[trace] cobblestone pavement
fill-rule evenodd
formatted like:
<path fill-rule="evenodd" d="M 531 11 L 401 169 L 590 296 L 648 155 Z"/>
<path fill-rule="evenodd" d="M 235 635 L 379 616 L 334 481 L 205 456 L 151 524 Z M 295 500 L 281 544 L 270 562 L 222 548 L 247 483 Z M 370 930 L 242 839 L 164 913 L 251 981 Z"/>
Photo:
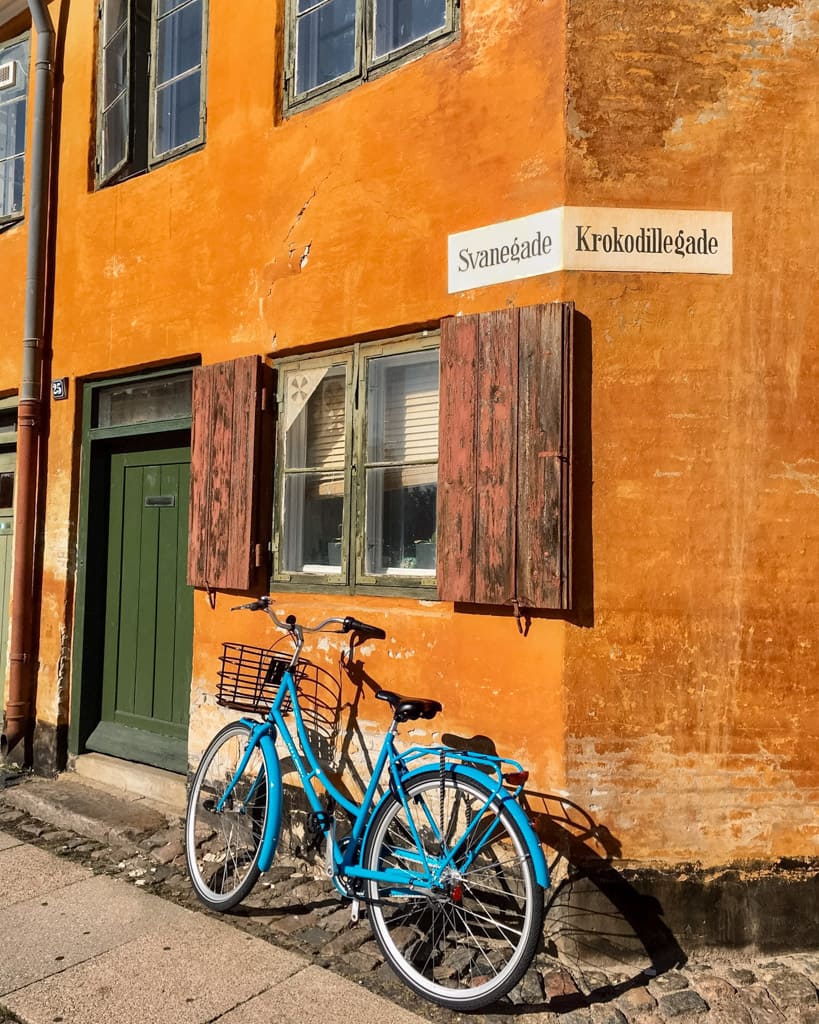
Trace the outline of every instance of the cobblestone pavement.
<path fill-rule="evenodd" d="M 819 1024 L 819 951 L 753 959 L 722 951 L 694 958 L 662 971 L 637 963 L 587 962 L 577 953 L 569 957 L 552 951 L 539 953 L 531 970 L 511 996 L 488 1013 L 469 1015 L 476 1024 L 520 1024 L 545 1020 L 557 1024 L 719 1024 Z M 465 1018 L 422 1001 L 397 980 L 381 956 L 365 919 L 352 926 L 348 905 L 319 874 L 318 864 L 291 855 L 279 858 L 237 913 L 221 919 L 348 977 L 437 1024 L 452 1024 Z M 207 914 L 193 895 L 186 875 L 180 823 L 169 820 L 167 827 L 155 832 L 112 837 L 104 844 L 36 820 L 24 812 L 4 805 L 0 794 L 0 829 L 59 855 L 89 866 L 96 872 L 119 877 L 158 896 Z M 0 1024 L 15 1020 L 0 1009 Z"/>

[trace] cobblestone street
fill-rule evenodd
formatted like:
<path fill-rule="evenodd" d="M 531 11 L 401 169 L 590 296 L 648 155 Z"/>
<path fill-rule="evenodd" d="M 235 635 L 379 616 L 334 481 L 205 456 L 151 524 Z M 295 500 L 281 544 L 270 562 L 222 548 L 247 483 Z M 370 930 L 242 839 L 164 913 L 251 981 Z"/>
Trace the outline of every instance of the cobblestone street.
<path fill-rule="evenodd" d="M 681 955 L 679 964 L 655 967 L 640 963 L 585 960 L 579 947 L 569 956 L 549 941 L 547 927 L 545 949 L 511 997 L 488 1013 L 472 1015 L 472 1020 L 494 1024 L 558 1019 L 564 1024 L 766 1024 L 819 1024 L 819 953 L 796 953 L 755 959 L 722 950 L 706 957 Z M 434 1022 L 454 1022 L 461 1017 L 420 1000 L 403 986 L 384 962 L 365 920 L 351 925 L 349 906 L 320 875 L 320 865 L 292 855 L 278 858 L 246 902 L 228 920 L 239 929 L 301 955 Z M 180 824 L 169 820 L 167 828 L 128 835 L 112 834 L 107 843 L 57 828 L 5 803 L 0 793 L 0 828 L 25 841 L 92 868 L 95 873 L 121 878 L 143 890 L 206 914 L 194 897 L 186 876 Z"/>

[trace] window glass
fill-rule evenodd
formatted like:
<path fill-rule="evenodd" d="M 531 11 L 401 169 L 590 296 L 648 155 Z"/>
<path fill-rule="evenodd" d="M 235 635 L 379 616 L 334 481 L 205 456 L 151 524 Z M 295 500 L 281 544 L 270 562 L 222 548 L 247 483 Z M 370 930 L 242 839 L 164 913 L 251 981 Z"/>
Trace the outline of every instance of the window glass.
<path fill-rule="evenodd" d="M 345 462 L 347 447 L 347 370 L 346 363 L 288 371 L 284 378 L 284 453 L 285 477 L 283 510 L 283 567 L 286 571 L 309 572 L 340 572 L 345 488 Z"/>
<path fill-rule="evenodd" d="M 435 567 L 438 439 L 439 378 L 438 351 L 434 350 L 370 359 L 367 371 L 367 438 L 365 571 L 369 574 L 433 575 Z"/>
<path fill-rule="evenodd" d="M 375 55 L 380 56 L 399 49 L 446 26 L 447 8 L 447 0 L 375 0 Z"/>
<path fill-rule="evenodd" d="M 317 4 L 312 4 L 307 0 L 299 0 L 296 33 L 296 88 L 300 94 L 352 72 L 356 64 L 355 42 L 356 10 L 356 0 L 325 0 Z"/>
<path fill-rule="evenodd" d="M 191 376 L 187 374 L 177 375 L 133 383 L 113 385 L 99 390 L 95 396 L 96 406 L 93 421 L 94 427 L 109 427 L 188 417 L 191 413 Z"/>
<path fill-rule="evenodd" d="M 200 131 L 200 72 L 198 71 L 157 90 L 156 102 L 156 154 L 161 155 L 196 139 Z"/>
<path fill-rule="evenodd" d="M 157 26 L 157 53 L 155 115 L 155 151 L 158 156 L 196 140 L 200 133 L 201 73 L 203 22 L 202 0 L 192 0 L 184 5 L 164 4 L 170 13 L 161 17 Z"/>
<path fill-rule="evenodd" d="M 28 86 L 28 39 L 9 46 L 0 47 L 0 66 L 5 66 L 8 84 L 0 90 L 0 218 L 22 213 L 25 153 L 26 109 Z"/>
<path fill-rule="evenodd" d="M 201 0 L 194 0 L 159 21 L 157 31 L 157 66 L 156 75 L 158 84 L 165 83 L 200 65 L 202 50 L 202 9 Z"/>

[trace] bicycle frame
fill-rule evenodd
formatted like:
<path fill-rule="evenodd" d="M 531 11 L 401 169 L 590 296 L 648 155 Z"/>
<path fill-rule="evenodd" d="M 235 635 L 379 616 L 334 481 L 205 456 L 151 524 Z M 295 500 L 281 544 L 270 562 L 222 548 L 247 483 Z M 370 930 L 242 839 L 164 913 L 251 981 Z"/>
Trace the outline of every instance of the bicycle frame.
<path fill-rule="evenodd" d="M 258 864 L 262 872 L 270 868 L 278 845 L 282 815 L 282 782 L 275 740 L 280 735 L 293 762 L 308 801 L 331 848 L 333 858 L 328 857 L 328 871 L 335 877 L 385 882 L 399 891 L 432 889 L 470 841 L 486 808 L 501 801 L 514 816 L 525 837 L 538 881 L 545 888 L 549 883 L 548 872 L 540 845 L 529 822 L 516 799 L 522 787 L 506 788 L 501 767 L 507 764 L 512 772 L 522 770 L 516 761 L 469 752 L 465 753 L 442 747 L 412 747 L 400 754 L 395 747 L 396 725 L 394 721 L 386 733 L 361 804 L 354 803 L 335 786 L 321 766 L 311 746 L 298 700 L 299 693 L 290 667 L 283 674 L 271 709 L 263 723 L 250 719 L 241 720 L 252 732 L 236 773 L 216 807 L 221 812 L 256 747 L 261 747 L 264 757 L 269 791 L 268 810 Z M 490 790 L 484 805 L 460 837 L 456 845 L 433 863 L 426 854 L 407 803 L 406 784 L 433 765 L 419 764 L 423 759 L 436 759 L 440 770 L 452 773 Z M 416 871 L 391 868 L 376 872 L 363 867 L 362 861 L 379 783 L 386 769 L 390 784 L 381 801 L 394 794 L 403 804 L 418 854 Z M 317 780 L 327 794 L 353 818 L 352 833 L 343 848 L 337 843 L 332 825 L 327 822 L 322 801 L 314 786 Z M 298 745 L 281 711 L 289 697 Z M 486 837 L 469 851 L 461 867 L 468 867 L 484 846 Z M 439 840 L 443 840 L 436 822 L 426 813 L 427 821 Z M 253 786 L 246 802 L 252 800 Z"/>

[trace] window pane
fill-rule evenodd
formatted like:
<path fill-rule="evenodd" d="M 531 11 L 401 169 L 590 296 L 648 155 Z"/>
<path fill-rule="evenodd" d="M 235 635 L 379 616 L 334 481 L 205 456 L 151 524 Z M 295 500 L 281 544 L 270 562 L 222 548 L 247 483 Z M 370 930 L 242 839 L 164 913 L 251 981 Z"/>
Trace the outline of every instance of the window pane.
<path fill-rule="evenodd" d="M 25 149 L 26 113 L 26 105 L 24 97 L 13 101 L 0 104 L 0 159 L 17 156 L 23 154 Z"/>
<path fill-rule="evenodd" d="M 106 109 L 126 87 L 127 77 L 127 26 L 123 26 L 106 47 L 104 53 L 104 71 L 103 104 Z"/>
<path fill-rule="evenodd" d="M 105 5 L 104 24 L 104 42 L 108 42 L 112 37 L 127 21 L 128 5 L 128 0 L 107 0 Z"/>
<path fill-rule="evenodd" d="M 289 474 L 285 475 L 283 510 L 283 542 L 282 567 L 284 571 L 299 572 L 331 573 L 341 571 L 342 529 L 344 505 L 344 474 L 313 473 L 307 474 Z"/>
<path fill-rule="evenodd" d="M 24 156 L 20 156 L 0 162 L 0 218 L 23 211 Z"/>
<path fill-rule="evenodd" d="M 128 136 L 128 124 L 127 93 L 123 93 L 120 97 L 102 116 L 102 164 L 101 171 L 104 176 L 126 159 Z"/>
<path fill-rule="evenodd" d="M 116 385 L 101 389 L 96 395 L 96 408 L 93 421 L 95 427 L 109 427 L 187 417 L 191 415 L 191 378 L 188 374 L 135 383 Z"/>
<path fill-rule="evenodd" d="M 367 505 L 367 522 L 365 570 L 369 574 L 431 576 L 435 573 L 436 540 L 437 466 L 413 466 L 411 471 L 396 469 L 373 469 L 367 471 L 366 501 Z"/>
<path fill-rule="evenodd" d="M 197 139 L 200 133 L 200 93 L 201 71 L 197 71 L 157 91 L 155 121 L 156 155 L 160 155 Z"/>
<path fill-rule="evenodd" d="M 447 13 L 447 0 L 376 0 L 375 27 L 375 55 L 380 56 L 396 50 L 445 26 Z"/>
<path fill-rule="evenodd" d="M 157 58 L 156 79 L 158 86 L 200 65 L 202 56 L 202 0 L 195 0 L 192 3 L 160 21 L 157 32 Z"/>
<path fill-rule="evenodd" d="M 356 62 L 355 43 L 356 7 L 355 0 L 328 0 L 322 5 L 299 17 L 297 23 L 296 58 L 296 92 L 303 93 L 353 71 Z"/>
<path fill-rule="evenodd" d="M 367 413 L 367 462 L 404 462 L 416 460 L 430 461 L 438 458 L 439 371 L 438 350 L 431 350 L 394 356 L 373 358 L 368 364 Z"/>
<path fill-rule="evenodd" d="M 294 370 L 287 373 L 285 383 L 284 421 L 285 435 L 285 467 L 344 470 L 346 446 L 346 366 L 343 364 L 304 370 Z"/>
<path fill-rule="evenodd" d="M 188 1 L 189 0 L 159 0 L 158 14 L 161 16 L 170 12 Z"/>

